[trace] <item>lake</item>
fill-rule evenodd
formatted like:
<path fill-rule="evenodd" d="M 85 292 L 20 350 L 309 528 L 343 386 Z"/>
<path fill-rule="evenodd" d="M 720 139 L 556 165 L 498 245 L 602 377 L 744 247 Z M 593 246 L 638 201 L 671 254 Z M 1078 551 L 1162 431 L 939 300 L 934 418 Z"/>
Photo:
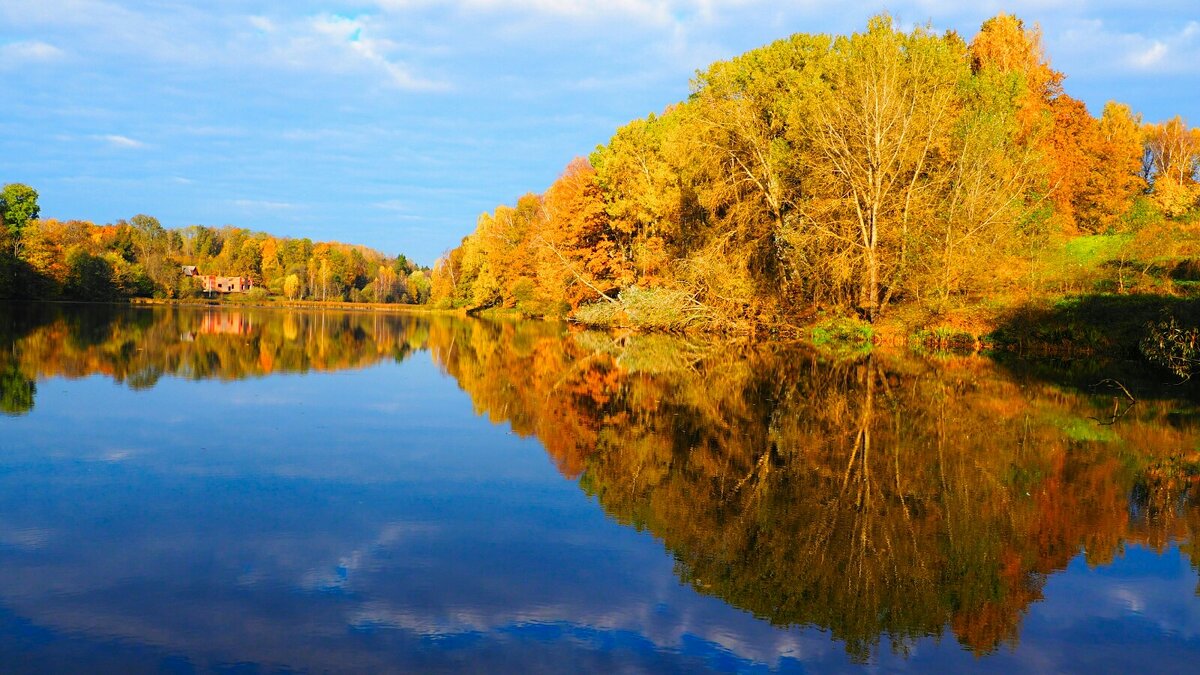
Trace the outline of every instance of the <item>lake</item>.
<path fill-rule="evenodd" d="M 554 323 L 489 321 L 424 315 L 237 309 L 32 305 L 0 309 L 0 672 L 772 671 L 1193 671 L 1200 661 L 1200 401 L 1193 386 L 1121 361 L 1052 362 L 951 354 L 899 355 L 578 331 Z"/>

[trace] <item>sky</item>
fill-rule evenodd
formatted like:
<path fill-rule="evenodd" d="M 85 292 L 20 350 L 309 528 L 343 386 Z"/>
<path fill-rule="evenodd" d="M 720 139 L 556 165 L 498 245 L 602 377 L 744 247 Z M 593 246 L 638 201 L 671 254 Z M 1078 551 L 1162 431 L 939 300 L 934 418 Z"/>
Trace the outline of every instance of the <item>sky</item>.
<path fill-rule="evenodd" d="M 1200 125 L 1200 0 L 1119 1 L 1115 0 L 870 0 L 359 0 L 355 2 L 296 0 L 0 0 L 0 183 L 23 182 L 39 190 L 43 217 L 111 222 L 145 212 L 169 227 L 234 225 L 284 236 L 362 244 L 429 264 L 473 229 L 479 214 L 547 187 L 571 160 L 606 142 L 617 127 L 687 97 L 690 77 L 708 65 L 797 32 L 847 33 L 862 30 L 871 15 L 887 10 L 905 27 L 926 24 L 972 37 L 986 18 L 1004 10 L 1040 26 L 1052 65 L 1067 74 L 1066 89 L 1097 113 L 1110 98 L 1128 103 L 1152 122 L 1180 114 Z"/>

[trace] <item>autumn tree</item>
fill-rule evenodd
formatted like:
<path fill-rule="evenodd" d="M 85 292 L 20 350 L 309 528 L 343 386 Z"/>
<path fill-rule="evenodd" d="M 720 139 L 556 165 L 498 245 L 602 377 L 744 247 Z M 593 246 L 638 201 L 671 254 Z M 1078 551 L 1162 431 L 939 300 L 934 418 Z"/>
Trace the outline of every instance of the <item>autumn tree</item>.
<path fill-rule="evenodd" d="M 684 105 L 669 108 L 662 116 L 653 115 L 631 122 L 618 130 L 606 145 L 598 147 L 590 158 L 608 217 L 610 235 L 623 259 L 632 268 L 633 284 L 660 285 L 670 279 L 672 259 L 684 241 L 681 229 L 690 220 L 687 207 L 694 197 L 683 175 L 685 140 Z"/>
<path fill-rule="evenodd" d="M 133 236 L 133 242 L 137 252 L 137 261 L 152 286 L 164 295 L 173 296 L 177 294 L 181 274 L 177 261 L 171 256 L 170 239 L 167 231 L 156 217 L 143 214 L 138 214 L 129 219 L 128 223 Z"/>
<path fill-rule="evenodd" d="M 995 286 L 1014 265 L 1004 254 L 1015 252 L 1026 253 L 1031 234 L 1022 228 L 1030 207 L 1030 193 L 1044 179 L 1037 152 L 1021 142 L 1020 102 L 1024 95 L 1024 81 L 996 71 L 986 71 L 962 80 L 958 95 L 958 113 L 949 137 L 945 139 L 935 171 L 937 178 L 926 184 L 931 191 L 922 196 L 928 218 L 918 237 L 910 238 L 910 275 L 901 280 L 901 290 L 935 310 L 945 309 L 956 294 L 967 292 L 986 283 Z M 994 261 L 989 265 L 980 265 L 981 260 Z"/>
<path fill-rule="evenodd" d="M 406 290 L 409 304 L 425 304 L 429 302 L 431 294 L 432 288 L 429 278 L 423 270 L 414 270 L 409 275 L 405 282 Z"/>
<path fill-rule="evenodd" d="M 458 280 L 462 275 L 461 267 L 465 240 L 463 244 L 446 252 L 436 261 L 432 271 L 431 286 L 431 302 L 442 307 L 448 307 L 453 305 L 458 294 Z"/>
<path fill-rule="evenodd" d="M 37 191 L 26 185 L 18 183 L 12 183 L 4 186 L 0 193 L 0 223 L 4 226 L 14 253 L 19 255 L 22 243 L 22 236 L 29 222 L 37 218 L 40 212 Z"/>
<path fill-rule="evenodd" d="M 283 292 L 286 298 L 293 300 L 300 298 L 301 288 L 301 282 L 299 276 L 293 273 L 288 275 L 284 280 L 283 287 Z"/>
<path fill-rule="evenodd" d="M 1061 93 L 1049 102 L 1050 129 L 1043 145 L 1051 161 L 1048 177 L 1050 197 L 1059 218 L 1059 226 L 1069 233 L 1077 233 L 1080 229 L 1077 219 L 1077 212 L 1086 208 L 1084 202 L 1089 180 L 1093 171 L 1109 169 L 1100 165 L 1102 148 L 1098 122 L 1091 116 L 1083 102 Z"/>
<path fill-rule="evenodd" d="M 397 274 L 395 269 L 391 266 L 381 265 L 378 270 L 375 282 L 376 298 L 377 302 L 390 302 L 397 290 Z"/>
<path fill-rule="evenodd" d="M 858 303 L 868 318 L 875 319 L 910 266 L 911 242 L 921 236 L 913 230 L 929 220 L 930 198 L 942 176 L 936 165 L 959 108 L 957 86 L 964 72 L 960 44 L 919 28 L 908 34 L 896 31 L 889 16 L 872 18 L 866 33 L 841 38 L 835 43 L 830 76 L 831 86 L 816 106 L 812 141 L 830 167 L 828 176 L 817 188 L 822 196 L 810 206 L 802 226 L 844 253 L 847 267 L 840 271 L 857 289 Z"/>
<path fill-rule="evenodd" d="M 534 244 L 538 251 L 537 273 L 538 291 L 546 299 L 562 298 L 574 308 L 586 300 L 612 299 L 616 291 L 633 281 L 631 261 L 623 254 L 613 235 L 604 199 L 597 181 L 596 172 L 584 158 L 574 159 L 547 191 L 544 198 L 545 226 L 541 232 L 534 235 Z"/>
<path fill-rule="evenodd" d="M 74 249 L 66 260 L 67 272 L 64 291 L 69 297 L 80 300 L 101 301 L 115 299 L 117 290 L 113 282 L 113 270 L 110 262 L 103 257 L 92 254 L 80 249 Z"/>
<path fill-rule="evenodd" d="M 277 293 L 282 292 L 285 270 L 283 266 L 280 254 L 280 241 L 273 236 L 266 236 L 258 243 L 259 251 L 261 283 Z"/>
<path fill-rule="evenodd" d="M 1036 140 L 1044 135 L 1047 125 L 1046 112 L 1051 101 L 1062 92 L 1063 74 L 1051 68 L 1043 50 L 1040 28 L 1028 28 L 1022 20 L 1012 15 L 1002 13 L 985 21 L 969 47 L 972 69 L 977 74 L 989 70 L 1015 75 L 1020 78 L 1022 87 L 1018 115 L 1024 141 Z"/>
<path fill-rule="evenodd" d="M 1141 116 L 1133 113 L 1129 106 L 1110 100 L 1105 106 L 1096 131 L 1095 157 L 1089 167 L 1080 190 L 1076 213 L 1081 230 L 1092 232 L 1101 232 L 1115 227 L 1120 217 L 1128 211 L 1136 197 L 1146 191 L 1147 183 L 1142 174 L 1142 162 L 1144 151 Z"/>
<path fill-rule="evenodd" d="M 1145 130 L 1147 163 L 1155 200 L 1167 215 L 1174 216 L 1182 215 L 1195 206 L 1200 194 L 1197 178 L 1200 167 L 1200 130 L 1189 128 L 1181 116 L 1176 117 L 1164 123 L 1148 125 Z"/>
<path fill-rule="evenodd" d="M 805 137 L 831 68 L 831 39 L 823 35 L 796 35 L 725 62 L 716 63 L 698 77 L 686 111 L 693 140 L 687 162 L 696 169 L 696 195 L 708 218 L 694 221 L 684 230 L 688 260 L 683 272 L 709 301 L 735 307 L 771 306 L 787 295 L 794 263 L 788 235 L 796 231 L 805 203 L 812 193 L 808 182 L 815 169 L 816 150 Z"/>

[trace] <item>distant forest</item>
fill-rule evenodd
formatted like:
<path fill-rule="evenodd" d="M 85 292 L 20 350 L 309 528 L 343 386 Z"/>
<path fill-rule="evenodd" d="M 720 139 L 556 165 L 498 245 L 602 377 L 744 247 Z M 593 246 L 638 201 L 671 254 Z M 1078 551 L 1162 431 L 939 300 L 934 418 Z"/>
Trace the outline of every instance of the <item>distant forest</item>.
<path fill-rule="evenodd" d="M 178 229 L 165 229 L 155 217 L 140 214 L 105 226 L 77 220 L 38 219 L 37 191 L 23 184 L 9 184 L 0 192 L 0 211 L 6 227 L 0 230 L 0 298 L 37 299 L 111 300 L 135 297 L 174 298 L 199 297 L 204 294 L 200 277 L 184 275 L 184 266 L 194 266 L 199 275 L 246 277 L 253 288 L 236 296 L 258 301 L 273 296 L 293 300 L 424 304 L 432 291 L 428 271 L 401 255 L 393 258 L 366 247 L 333 242 L 315 243 L 308 239 L 281 238 L 232 226 L 217 228 L 194 225 Z"/>
<path fill-rule="evenodd" d="M 1185 293 L 1198 276 L 1200 244 L 1192 230 L 1200 215 L 1200 133 L 1179 118 L 1148 124 L 1127 105 L 1110 101 L 1098 118 L 1064 90 L 1064 75 L 1050 67 L 1037 30 L 1003 13 L 985 22 L 973 40 L 923 27 L 902 32 L 888 15 L 872 19 L 864 32 L 843 36 L 798 34 L 712 66 L 695 77 L 688 100 L 622 127 L 587 158 L 574 159 L 544 194 L 529 194 L 480 217 L 475 231 L 440 259 L 433 270 L 433 302 L 442 307 L 512 308 L 528 315 L 571 316 L 585 322 L 673 329 L 697 326 L 729 328 L 797 326 L 831 314 L 870 322 L 901 315 L 906 325 L 981 321 L 978 314 L 1073 293 Z"/>

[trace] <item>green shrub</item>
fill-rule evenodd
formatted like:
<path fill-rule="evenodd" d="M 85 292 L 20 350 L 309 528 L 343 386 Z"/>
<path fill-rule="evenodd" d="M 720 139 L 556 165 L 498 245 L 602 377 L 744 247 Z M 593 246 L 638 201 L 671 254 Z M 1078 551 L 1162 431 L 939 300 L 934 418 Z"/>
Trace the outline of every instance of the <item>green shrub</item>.
<path fill-rule="evenodd" d="M 1163 213 L 1150 198 L 1142 196 L 1135 199 L 1132 205 L 1121 217 L 1120 222 L 1124 229 L 1132 231 L 1137 231 L 1148 225 L 1163 221 Z"/>
<path fill-rule="evenodd" d="M 953 352 L 974 351 L 979 345 L 979 340 L 971 332 L 948 326 L 940 326 L 930 329 L 921 330 L 917 334 L 917 341 L 922 347 L 936 351 Z"/>
<path fill-rule="evenodd" d="M 1140 353 L 1150 362 L 1166 369 L 1178 376 L 1185 379 L 1189 378 L 1200 363 L 1200 328 L 1180 326 L 1174 316 L 1167 315 L 1159 321 L 1149 323 L 1146 327 L 1146 334 L 1139 343 Z"/>
<path fill-rule="evenodd" d="M 270 297 L 270 293 L 266 288 L 259 286 L 255 286 L 244 293 L 233 293 L 226 296 L 230 300 L 236 302 L 253 303 L 267 301 Z"/>
<path fill-rule="evenodd" d="M 874 336 L 874 331 L 870 324 L 854 318 L 833 318 L 817 324 L 811 329 L 811 338 L 813 343 L 818 346 L 829 345 L 851 345 L 870 344 Z"/>

